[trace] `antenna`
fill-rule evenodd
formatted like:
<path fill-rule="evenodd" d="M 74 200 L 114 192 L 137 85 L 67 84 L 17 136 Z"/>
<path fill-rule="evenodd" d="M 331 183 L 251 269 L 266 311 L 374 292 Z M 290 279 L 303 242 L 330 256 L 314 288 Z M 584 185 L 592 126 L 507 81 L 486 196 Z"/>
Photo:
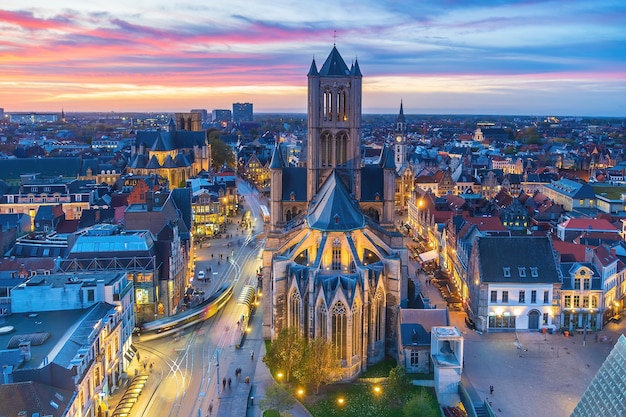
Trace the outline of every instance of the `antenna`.
<path fill-rule="evenodd" d="M 333 41 L 333 45 L 335 48 L 336 44 L 336 39 L 337 33 L 336 35 L 336 30 L 334 30 Z"/>

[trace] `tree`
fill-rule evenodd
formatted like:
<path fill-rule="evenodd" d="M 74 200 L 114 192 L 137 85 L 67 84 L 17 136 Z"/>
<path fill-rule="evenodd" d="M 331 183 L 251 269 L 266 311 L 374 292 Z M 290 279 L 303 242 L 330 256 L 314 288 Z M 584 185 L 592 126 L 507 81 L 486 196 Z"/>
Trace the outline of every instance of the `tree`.
<path fill-rule="evenodd" d="M 342 376 L 342 371 L 340 362 L 337 358 L 335 349 L 332 343 L 322 338 L 317 338 L 312 340 L 307 344 L 303 360 L 297 370 L 296 376 L 301 383 L 314 386 L 316 394 L 319 393 L 319 388 L 322 383 L 329 384 L 340 380 Z"/>
<path fill-rule="evenodd" d="M 280 331 L 276 339 L 271 342 L 262 361 L 271 369 L 285 372 L 286 381 L 289 382 L 293 372 L 302 360 L 305 349 L 306 343 L 305 339 L 301 336 L 298 329 L 294 327 L 292 328 L 285 328 Z"/>
<path fill-rule="evenodd" d="M 404 405 L 403 410 L 403 415 L 406 417 L 436 417 L 439 415 L 439 411 L 435 407 L 432 402 L 430 396 L 426 394 L 425 390 L 422 389 L 416 394 Z"/>
<path fill-rule="evenodd" d="M 207 134 L 211 148 L 211 155 L 213 162 L 213 167 L 218 169 L 225 165 L 233 167 L 235 166 L 235 156 L 232 148 L 219 138 L 219 131 L 215 130 L 207 132 Z"/>
<path fill-rule="evenodd" d="M 281 386 L 273 384 L 266 388 L 265 398 L 259 401 L 259 405 L 262 410 L 275 410 L 280 417 L 283 411 L 291 410 L 295 401 L 291 394 Z"/>
<path fill-rule="evenodd" d="M 398 365 L 392 369 L 389 373 L 388 382 L 387 393 L 390 399 L 400 399 L 407 391 L 410 385 L 410 381 L 403 366 Z"/>

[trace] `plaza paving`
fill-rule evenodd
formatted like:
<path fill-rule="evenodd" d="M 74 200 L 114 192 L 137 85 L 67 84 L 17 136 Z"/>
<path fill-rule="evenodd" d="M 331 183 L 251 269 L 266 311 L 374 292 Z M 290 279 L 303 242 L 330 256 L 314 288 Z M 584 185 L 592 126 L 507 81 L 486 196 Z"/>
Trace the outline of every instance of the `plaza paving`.
<path fill-rule="evenodd" d="M 543 334 L 539 332 L 517 332 L 520 350 L 514 333 L 488 333 L 480 334 L 467 328 L 465 324 L 465 312 L 451 312 L 450 315 L 451 325 L 455 326 L 463 333 L 465 340 L 465 348 L 464 355 L 465 367 L 463 372 L 464 382 L 469 383 L 480 399 L 489 399 L 497 417 L 569 417 L 578 402 L 620 335 L 626 332 L 626 320 L 619 324 L 610 323 L 598 334 L 612 338 L 613 343 L 596 341 L 595 333 L 588 333 L 583 347 L 583 334 L 576 334 L 567 338 L 560 334 Z M 445 302 L 435 287 L 424 283 L 427 277 L 421 273 L 419 278 L 430 298 L 431 302 L 439 307 L 444 306 Z M 415 277 L 414 262 L 412 262 L 411 276 Z M 494 392 L 490 396 L 489 389 L 490 385 L 494 385 Z"/>

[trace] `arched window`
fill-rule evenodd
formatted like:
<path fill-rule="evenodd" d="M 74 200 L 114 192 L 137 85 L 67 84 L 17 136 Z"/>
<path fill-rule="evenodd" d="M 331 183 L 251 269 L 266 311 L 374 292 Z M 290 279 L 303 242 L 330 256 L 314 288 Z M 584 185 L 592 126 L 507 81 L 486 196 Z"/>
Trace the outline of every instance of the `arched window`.
<path fill-rule="evenodd" d="M 291 210 L 287 210 L 285 215 L 285 219 L 287 222 L 291 220 L 293 216 Z"/>
<path fill-rule="evenodd" d="M 337 136 L 336 162 L 336 166 L 346 166 L 348 158 L 347 154 L 348 144 L 348 135 L 344 132 L 340 132 Z"/>
<path fill-rule="evenodd" d="M 299 293 L 294 289 L 291 294 L 290 299 L 288 319 L 288 327 L 292 327 L 297 328 L 301 331 L 301 320 L 300 322 L 301 315 L 300 310 L 301 312 L 301 299 Z"/>
<path fill-rule="evenodd" d="M 320 162 L 322 167 L 331 166 L 331 159 L 332 139 L 332 135 L 328 132 L 323 132 L 321 140 L 321 150 L 320 148 L 321 156 L 321 160 Z"/>
<path fill-rule="evenodd" d="M 348 117 L 348 108 L 347 93 L 343 88 L 338 91 L 337 96 L 338 109 L 337 114 L 337 121 L 347 121 Z"/>
<path fill-rule="evenodd" d="M 353 304 L 352 313 L 352 354 L 361 357 L 362 351 L 362 316 L 361 307 L 356 299 Z"/>
<path fill-rule="evenodd" d="M 317 327 L 316 331 L 317 337 L 323 338 L 324 340 L 328 340 L 328 325 L 327 310 L 325 305 L 323 302 L 319 302 L 317 310 Z"/>
<path fill-rule="evenodd" d="M 379 291 L 375 298 L 372 313 L 374 315 L 373 319 L 374 329 L 374 340 L 379 341 L 383 339 L 384 335 L 384 306 L 383 297 Z"/>
<path fill-rule="evenodd" d="M 332 270 L 341 270 L 341 244 L 339 240 L 340 239 L 335 239 L 332 246 L 332 262 L 331 266 Z"/>
<path fill-rule="evenodd" d="M 325 121 L 330 121 L 334 118 L 332 116 L 333 114 L 333 105 L 332 101 L 333 101 L 332 93 L 330 90 L 326 90 L 323 94 L 323 105 L 324 113 L 323 117 Z"/>
<path fill-rule="evenodd" d="M 332 327 L 331 331 L 333 345 L 336 346 L 338 358 L 343 360 L 347 360 L 347 317 L 345 305 L 339 301 L 333 306 L 331 319 L 332 321 Z"/>

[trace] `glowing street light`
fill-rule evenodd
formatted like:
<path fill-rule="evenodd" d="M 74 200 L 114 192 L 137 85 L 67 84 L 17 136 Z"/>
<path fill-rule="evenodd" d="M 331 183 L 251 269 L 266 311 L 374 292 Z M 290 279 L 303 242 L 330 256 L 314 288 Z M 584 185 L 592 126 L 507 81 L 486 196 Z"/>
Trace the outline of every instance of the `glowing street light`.
<path fill-rule="evenodd" d="M 343 397 L 339 397 L 337 400 L 339 406 L 343 406 L 345 402 L 345 399 Z"/>

